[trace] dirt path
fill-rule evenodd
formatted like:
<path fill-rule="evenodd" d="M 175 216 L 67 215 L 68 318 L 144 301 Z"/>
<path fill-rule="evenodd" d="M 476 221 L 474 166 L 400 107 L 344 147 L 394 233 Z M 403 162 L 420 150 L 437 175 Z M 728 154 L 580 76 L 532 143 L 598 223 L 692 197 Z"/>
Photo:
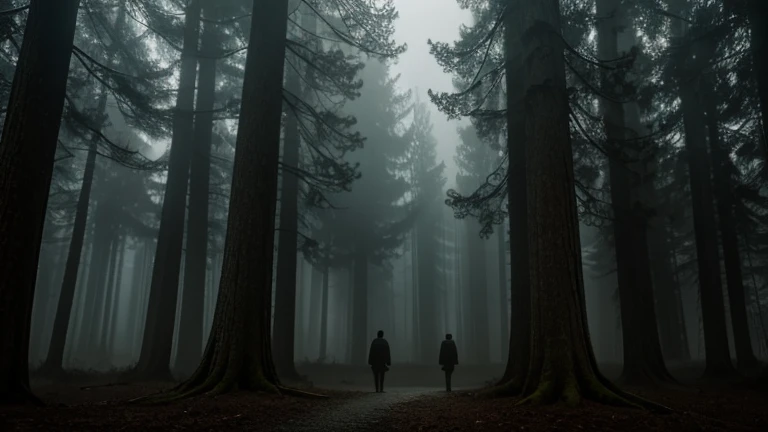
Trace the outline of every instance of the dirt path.
<path fill-rule="evenodd" d="M 391 430 L 387 420 L 394 405 L 402 403 L 412 402 L 424 397 L 434 397 L 445 393 L 437 388 L 428 388 L 403 387 L 399 388 L 386 389 L 384 393 L 363 393 L 340 405 L 320 409 L 303 417 L 291 420 L 279 426 L 275 431 L 298 431 L 302 432 L 319 431 L 325 432 L 334 431 L 364 431 Z"/>

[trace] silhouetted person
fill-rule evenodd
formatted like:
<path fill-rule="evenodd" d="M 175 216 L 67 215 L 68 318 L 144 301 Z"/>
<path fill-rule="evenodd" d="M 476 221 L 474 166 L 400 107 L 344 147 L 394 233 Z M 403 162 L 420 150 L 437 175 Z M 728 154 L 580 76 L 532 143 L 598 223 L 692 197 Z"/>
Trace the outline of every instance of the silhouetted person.
<path fill-rule="evenodd" d="M 459 364 L 456 344 L 452 339 L 452 334 L 446 334 L 446 340 L 443 341 L 441 345 L 439 357 L 439 364 L 443 366 L 442 369 L 445 373 L 446 387 L 447 392 L 451 392 L 451 376 L 454 370 L 454 367 Z"/>
<path fill-rule="evenodd" d="M 383 331 L 377 331 L 377 338 L 372 341 L 369 353 L 368 362 L 372 369 L 374 376 L 376 392 L 383 392 L 384 373 L 390 369 L 386 367 L 391 365 L 390 349 L 387 341 L 383 337 Z"/>

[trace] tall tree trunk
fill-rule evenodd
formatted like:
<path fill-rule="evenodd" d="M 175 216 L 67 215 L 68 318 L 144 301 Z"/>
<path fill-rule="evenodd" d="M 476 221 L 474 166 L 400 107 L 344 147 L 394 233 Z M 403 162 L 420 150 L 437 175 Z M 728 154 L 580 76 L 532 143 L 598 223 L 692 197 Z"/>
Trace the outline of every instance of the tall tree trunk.
<path fill-rule="evenodd" d="M 265 3 L 254 3 L 250 29 L 250 40 L 246 59 L 241 108 L 239 119 L 232 187 L 224 252 L 224 263 L 212 331 L 201 364 L 191 378 L 177 388 L 176 395 L 187 396 L 203 393 L 219 394 L 236 389 L 274 391 L 279 382 L 273 366 L 270 340 L 272 271 L 280 139 L 280 126 L 288 5 L 288 0 L 281 0 Z"/>
<path fill-rule="evenodd" d="M 739 243 L 733 211 L 735 204 L 731 187 L 730 164 L 728 151 L 721 139 L 719 129 L 719 108 L 716 101 L 715 87 L 711 76 L 702 79 L 708 87 L 705 91 L 704 102 L 709 139 L 709 149 L 711 157 L 716 203 L 725 267 L 733 334 L 738 365 L 741 370 L 750 370 L 759 364 L 753 352 L 750 335 L 739 247 Z"/>
<path fill-rule="evenodd" d="M 31 0 L 29 8 L 24 37 L 16 67 L 0 143 L 0 330 L 0 394 L 0 403 L 36 401 L 29 388 L 28 361 L 30 325 L 37 271 L 37 266 L 63 106 L 76 23 L 79 0 Z"/>
<path fill-rule="evenodd" d="M 569 404 L 578 404 L 583 397 L 607 403 L 628 403 L 629 396 L 614 388 L 598 371 L 587 327 L 572 152 L 569 131 L 569 113 L 558 0 L 553 0 L 524 1 L 521 12 L 527 25 L 528 42 L 524 54 L 526 61 L 526 141 L 535 144 L 527 147 L 527 179 L 532 319 L 530 368 L 524 386 L 522 403 L 547 403 L 563 400 Z"/>
<path fill-rule="evenodd" d="M 283 157 L 281 163 L 281 175 L 282 183 L 280 203 L 279 238 L 277 258 L 277 266 L 275 300 L 275 317 L 273 341 L 276 367 L 280 376 L 294 381 L 299 379 L 299 375 L 295 368 L 295 360 L 294 343 L 295 339 L 298 230 L 298 214 L 299 180 L 294 170 L 299 168 L 300 147 L 301 141 L 296 99 L 301 90 L 300 75 L 292 68 L 288 68 L 286 82 L 286 100 L 284 107 L 286 117 L 284 131 Z"/>
<path fill-rule="evenodd" d="M 676 52 L 673 57 L 678 63 L 678 78 L 685 133 L 685 147 L 687 151 L 697 259 L 705 345 L 706 365 L 705 376 L 731 375 L 734 371 L 730 356 L 726 327 L 717 233 L 717 226 L 715 218 L 709 156 L 706 147 L 705 118 L 700 97 L 701 83 L 700 72 L 710 57 L 704 45 L 712 43 L 708 40 L 701 40 L 693 43 L 683 42 L 686 48 L 694 52 Z M 687 0 L 670 0 L 670 12 L 683 16 L 686 15 Z M 672 20 L 672 34 L 678 41 L 687 35 L 681 20 Z M 688 60 L 693 64 L 682 63 Z"/>
<path fill-rule="evenodd" d="M 354 259 L 353 306 L 352 314 L 353 318 L 352 340 L 351 347 L 351 363 L 354 365 L 365 365 L 367 357 L 368 315 L 368 257 L 364 249 L 364 245 L 358 245 L 357 252 Z"/>
<path fill-rule="evenodd" d="M 505 62 L 507 93 L 506 99 L 508 132 L 506 145 L 509 158 L 508 196 L 509 210 L 510 274 L 511 278 L 510 285 L 511 321 L 507 365 L 501 383 L 503 392 L 516 395 L 521 391 L 527 376 L 530 356 L 531 326 L 531 292 L 529 266 L 527 173 L 526 164 L 527 153 L 526 146 L 525 108 L 523 104 L 525 71 L 519 55 L 523 48 L 522 40 L 524 25 L 519 9 L 508 6 L 507 12 L 504 18 L 505 34 Z"/>
<path fill-rule="evenodd" d="M 179 324 L 178 345 L 175 365 L 176 373 L 186 377 L 191 375 L 197 366 L 202 355 L 205 288 L 208 246 L 209 198 L 210 161 L 213 126 L 213 111 L 215 99 L 217 70 L 216 57 L 220 49 L 216 25 L 206 24 L 203 30 L 199 64 L 198 93 L 196 103 L 196 115 L 194 123 L 194 150 L 191 158 L 189 192 L 189 206 L 182 301 Z M 216 7 L 214 0 L 207 0 L 204 5 L 203 14 L 205 18 L 215 20 L 218 16 L 214 11 Z"/>
<path fill-rule="evenodd" d="M 79 195 L 72 234 L 68 252 L 64 276 L 62 282 L 49 348 L 44 368 L 47 372 L 55 374 L 61 371 L 69 324 L 78 277 L 86 228 L 92 186 L 96 162 L 96 139 L 92 139 L 89 146 L 81 189 Z M 106 97 L 103 101 L 106 105 Z"/>
<path fill-rule="evenodd" d="M 329 289 L 329 269 L 328 265 L 323 266 L 322 279 L 322 296 L 321 309 L 320 332 L 320 338 L 319 359 L 326 362 L 327 356 L 327 347 L 328 325 L 328 311 Z"/>
<path fill-rule="evenodd" d="M 625 121 L 625 110 L 621 103 L 603 97 L 600 102 L 608 141 L 609 171 L 612 207 L 614 216 L 613 227 L 623 338 L 623 364 L 622 381 L 628 384 L 645 384 L 649 382 L 672 381 L 664 363 L 658 333 L 647 239 L 647 223 L 640 197 L 647 185 L 641 184 L 645 168 L 636 163 L 629 163 L 631 159 L 636 158 L 640 151 L 629 151 L 630 142 L 626 139 L 628 127 Z M 618 0 L 598 0 L 596 4 L 598 20 L 598 55 L 605 60 L 619 58 L 618 39 L 619 33 L 625 25 L 621 19 Z M 615 71 L 604 70 L 602 78 L 602 88 L 610 94 L 615 89 L 625 86 L 624 78 Z"/>
<path fill-rule="evenodd" d="M 150 291 L 149 301 L 140 357 L 135 372 L 137 378 L 166 380 L 171 379 L 170 363 L 173 340 L 182 252 L 187 192 L 191 156 L 194 140 L 194 114 L 195 84 L 201 9 L 201 0 L 192 0 L 187 3 L 178 91 L 173 120 L 173 130 L 169 160 L 167 180 L 163 203 Z"/>

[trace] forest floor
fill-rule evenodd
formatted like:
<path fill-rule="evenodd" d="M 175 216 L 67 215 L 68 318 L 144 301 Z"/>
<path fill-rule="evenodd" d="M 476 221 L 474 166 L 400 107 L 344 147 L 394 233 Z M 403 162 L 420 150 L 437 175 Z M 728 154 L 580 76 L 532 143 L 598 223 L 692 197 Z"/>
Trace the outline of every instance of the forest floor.
<path fill-rule="evenodd" d="M 636 393 L 672 408 L 672 414 L 659 415 L 640 410 L 609 407 L 586 402 L 576 409 L 559 405 L 540 407 L 517 407 L 515 398 L 485 399 L 475 397 L 475 391 L 482 383 L 456 385 L 451 394 L 433 385 L 402 386 L 395 378 L 384 394 L 375 394 L 367 383 L 332 380 L 311 391 L 328 395 L 329 399 L 313 399 L 240 392 L 213 398 L 204 396 L 166 405 L 148 406 L 126 404 L 127 400 L 167 389 L 169 384 L 125 384 L 100 376 L 76 383 L 37 383 L 35 392 L 46 403 L 45 407 L 0 407 L 0 431 L 90 431 L 127 430 L 158 431 L 182 430 L 201 431 L 235 430 L 282 431 L 462 431 L 466 430 L 533 431 L 569 430 L 578 431 L 768 431 L 768 393 L 742 385 L 703 386 L 699 383 L 682 388 L 651 391 L 637 389 Z"/>

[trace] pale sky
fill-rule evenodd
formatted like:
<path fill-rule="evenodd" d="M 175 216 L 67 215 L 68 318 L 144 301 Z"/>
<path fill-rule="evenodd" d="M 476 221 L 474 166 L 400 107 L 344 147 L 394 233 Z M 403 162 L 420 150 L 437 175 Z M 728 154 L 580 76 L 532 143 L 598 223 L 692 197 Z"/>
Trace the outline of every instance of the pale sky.
<path fill-rule="evenodd" d="M 395 39 L 400 43 L 408 43 L 408 50 L 399 59 L 392 69 L 392 73 L 401 74 L 400 87 L 412 89 L 415 96 L 417 91 L 419 98 L 429 106 L 434 127 L 434 134 L 438 141 L 438 161 L 443 160 L 446 164 L 447 187 L 452 187 L 455 182 L 456 168 L 453 159 L 458 141 L 456 130 L 460 123 L 456 121 L 448 122 L 445 114 L 441 113 L 429 100 L 427 93 L 429 89 L 436 91 L 453 91 L 452 77 L 444 72 L 429 52 L 428 39 L 444 42 L 452 42 L 458 39 L 460 25 L 469 23 L 472 17 L 468 11 L 460 9 L 455 0 L 394 0 L 400 16 L 396 23 Z"/>

